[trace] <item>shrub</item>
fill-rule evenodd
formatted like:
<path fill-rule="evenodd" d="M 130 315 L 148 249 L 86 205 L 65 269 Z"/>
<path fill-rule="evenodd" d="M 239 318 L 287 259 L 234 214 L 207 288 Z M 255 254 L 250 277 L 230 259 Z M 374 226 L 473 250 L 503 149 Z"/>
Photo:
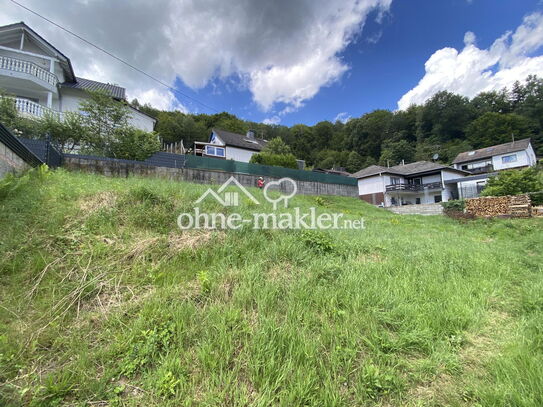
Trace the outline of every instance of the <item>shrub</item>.
<path fill-rule="evenodd" d="M 263 165 L 279 166 L 281 167 L 297 169 L 296 158 L 291 154 L 275 154 L 264 152 L 259 153 L 255 154 L 251 157 L 250 163 L 262 164 Z"/>
<path fill-rule="evenodd" d="M 541 192 L 533 192 L 528 194 L 531 200 L 532 205 L 536 206 L 543 205 L 543 191 L 539 191 Z"/>
<path fill-rule="evenodd" d="M 160 150 L 160 142 L 156 134 L 151 132 L 147 132 L 131 127 L 122 127 L 117 129 L 114 134 L 114 138 L 111 143 L 110 148 L 106 151 L 106 155 L 117 158 L 133 160 L 144 160 L 156 152 Z"/>
<path fill-rule="evenodd" d="M 489 178 L 487 185 L 480 195 L 484 196 L 494 196 L 515 195 L 543 190 L 543 184 L 538 175 L 538 170 L 535 168 L 525 168 L 527 169 L 515 170 L 509 170 L 501 172 L 497 176 Z"/>
<path fill-rule="evenodd" d="M 463 200 L 452 200 L 445 202 L 441 202 L 442 207 L 443 207 L 445 212 L 450 211 L 456 211 L 463 212 L 465 207 L 465 201 Z"/>

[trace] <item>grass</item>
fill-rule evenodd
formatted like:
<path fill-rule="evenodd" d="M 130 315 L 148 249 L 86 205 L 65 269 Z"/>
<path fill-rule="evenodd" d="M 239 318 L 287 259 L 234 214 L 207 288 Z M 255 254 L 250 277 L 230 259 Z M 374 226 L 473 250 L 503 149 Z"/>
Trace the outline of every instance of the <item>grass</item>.
<path fill-rule="evenodd" d="M 0 187 L 0 370 L 0 406 L 265 406 L 274 405 L 289 406 L 543 406 L 543 223 L 541 219 L 456 221 L 442 217 L 400 217 L 351 198 L 298 196 L 291 201 L 292 206 L 344 213 L 349 218 L 365 217 L 365 231 L 308 232 L 240 229 L 233 231 L 179 231 L 175 222 L 178 214 L 192 209 L 193 202 L 207 187 L 152 179 L 117 179 L 61 171 L 27 177 L 15 187 Z M 205 210 L 232 211 L 207 200 Z M 247 215 L 258 208 L 250 202 L 244 202 L 241 211 Z"/>

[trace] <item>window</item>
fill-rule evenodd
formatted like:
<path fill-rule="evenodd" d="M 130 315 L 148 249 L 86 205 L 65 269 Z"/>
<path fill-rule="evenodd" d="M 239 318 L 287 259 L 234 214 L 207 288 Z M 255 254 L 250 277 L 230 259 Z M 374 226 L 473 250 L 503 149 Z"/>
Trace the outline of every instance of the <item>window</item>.
<path fill-rule="evenodd" d="M 517 160 L 517 155 L 515 154 L 511 154 L 513 155 L 502 156 L 502 162 L 503 164 L 507 163 L 516 162 Z"/>
<path fill-rule="evenodd" d="M 417 197 L 416 200 L 415 204 L 416 203 L 417 204 L 421 204 L 421 198 Z"/>
<path fill-rule="evenodd" d="M 206 153 L 207 155 L 223 157 L 225 156 L 225 152 L 224 148 L 220 147 L 216 147 L 208 145 L 206 147 Z"/>
<path fill-rule="evenodd" d="M 396 177 L 391 177 L 390 180 L 392 185 L 396 185 L 400 184 L 400 178 Z"/>
<path fill-rule="evenodd" d="M 434 202 L 437 203 L 441 202 L 442 200 L 442 196 L 440 195 L 435 195 L 434 198 Z"/>

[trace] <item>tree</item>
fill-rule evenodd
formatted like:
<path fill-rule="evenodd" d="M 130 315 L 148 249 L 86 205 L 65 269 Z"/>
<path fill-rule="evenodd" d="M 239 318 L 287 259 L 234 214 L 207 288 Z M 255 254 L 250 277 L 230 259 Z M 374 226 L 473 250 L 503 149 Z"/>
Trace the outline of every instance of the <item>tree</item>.
<path fill-rule="evenodd" d="M 351 151 L 353 152 L 350 152 L 347 160 L 346 170 L 351 173 L 358 171 L 363 168 L 364 162 L 362 156 L 355 151 Z"/>
<path fill-rule="evenodd" d="M 263 150 L 263 152 L 282 155 L 291 154 L 291 149 L 281 138 L 277 137 L 268 142 Z"/>
<path fill-rule="evenodd" d="M 87 139 L 89 129 L 87 127 L 84 118 L 79 114 L 75 112 L 65 112 L 62 118 L 57 114 L 48 113 L 39 121 L 40 133 L 40 137 L 50 136 L 52 143 L 58 151 L 65 152 L 71 152 L 76 145 L 80 145 L 82 141 Z"/>
<path fill-rule="evenodd" d="M 543 185 L 540 174 L 538 174 L 538 169 L 532 167 L 527 169 L 517 170 L 514 169 L 500 172 L 497 176 L 491 177 L 488 181 L 487 185 L 481 193 L 482 196 L 492 196 L 515 195 L 530 192 L 537 192 L 543 190 Z"/>
<path fill-rule="evenodd" d="M 531 120 L 513 113 L 503 114 L 492 112 L 488 112 L 483 115 L 469 124 L 466 130 L 466 136 L 468 141 L 476 148 L 480 148 L 492 145 L 510 142 L 513 135 L 517 140 L 523 138 L 530 137 L 535 133 L 535 125 Z"/>
<path fill-rule="evenodd" d="M 110 146 L 110 150 L 108 155 L 117 158 L 133 160 L 144 160 L 156 152 L 159 151 L 161 146 L 156 133 L 145 132 L 145 131 L 131 127 L 122 127 L 115 130 L 115 136 Z"/>
<path fill-rule="evenodd" d="M 399 163 L 403 160 L 407 163 L 412 162 L 415 156 L 416 150 L 413 144 L 405 140 L 401 140 L 393 143 L 386 143 L 382 153 L 379 161 L 380 165 L 387 165 L 389 162 L 391 165 L 395 165 Z"/>
<path fill-rule="evenodd" d="M 128 108 L 123 104 L 113 99 L 108 92 L 101 91 L 88 91 L 89 98 L 80 101 L 80 110 L 84 117 L 85 124 L 88 130 L 87 136 L 84 141 L 85 149 L 93 153 L 107 155 L 111 148 L 111 144 L 115 141 L 117 128 L 127 127 L 130 116 Z"/>
<path fill-rule="evenodd" d="M 13 97 L 0 89 L 0 122 L 6 126 L 12 129 L 14 128 L 17 121 L 18 115 Z"/>
<path fill-rule="evenodd" d="M 500 113 L 510 113 L 513 107 L 510 100 L 506 89 L 499 91 L 481 92 L 475 97 L 471 100 L 471 104 L 475 111 L 478 117 L 482 115 L 489 112 Z"/>

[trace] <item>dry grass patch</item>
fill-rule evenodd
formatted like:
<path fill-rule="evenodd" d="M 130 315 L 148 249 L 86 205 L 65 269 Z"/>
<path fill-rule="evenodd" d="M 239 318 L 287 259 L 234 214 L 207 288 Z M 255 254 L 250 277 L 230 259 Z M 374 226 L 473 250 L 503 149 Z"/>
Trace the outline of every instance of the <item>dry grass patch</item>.
<path fill-rule="evenodd" d="M 117 201 L 118 197 L 116 193 L 112 191 L 104 191 L 95 194 L 91 196 L 87 196 L 79 200 L 78 205 L 80 209 L 84 214 L 88 215 L 93 213 L 101 209 L 106 208 L 110 208 L 114 207 Z"/>
<path fill-rule="evenodd" d="M 216 238 L 220 241 L 224 240 L 225 236 L 225 232 L 215 232 L 207 230 L 187 230 L 189 231 L 177 232 L 171 232 L 168 237 L 169 248 L 173 251 L 180 251 L 184 249 L 194 250 L 205 245 L 215 238 Z"/>

